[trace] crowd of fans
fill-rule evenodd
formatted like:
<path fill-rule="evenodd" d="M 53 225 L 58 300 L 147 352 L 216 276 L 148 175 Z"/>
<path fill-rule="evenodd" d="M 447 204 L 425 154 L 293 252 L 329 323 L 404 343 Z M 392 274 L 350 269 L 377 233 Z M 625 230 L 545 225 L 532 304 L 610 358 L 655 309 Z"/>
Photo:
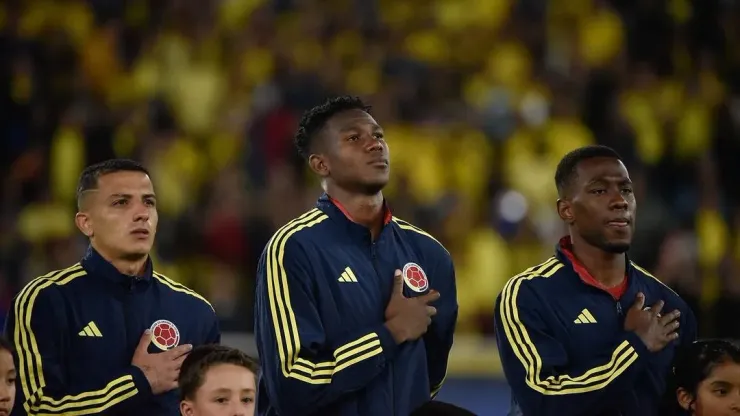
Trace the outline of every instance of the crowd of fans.
<path fill-rule="evenodd" d="M 2 178 L 0 187 L 0 311 L 6 311 L 11 298 L 29 278 L 76 263 L 87 243 L 74 227 L 76 180 L 84 165 L 113 157 L 137 158 L 151 170 L 159 200 L 160 224 L 155 251 L 158 270 L 202 293 L 215 305 L 226 330 L 251 330 L 255 262 L 275 228 L 310 208 L 321 191 L 290 142 L 301 112 L 331 95 L 354 94 L 373 104 L 373 113 L 385 129 L 392 156 L 392 183 L 386 193 L 395 215 L 429 231 L 447 246 L 456 262 L 460 304 L 459 332 L 491 334 L 494 299 L 507 278 L 549 256 L 564 230 L 555 211 L 554 165 L 568 150 L 593 142 L 612 146 L 622 154 L 637 187 L 638 234 L 630 256 L 689 299 L 701 320 L 702 335 L 739 336 L 737 326 L 725 324 L 724 318 L 740 314 L 740 190 L 733 181 L 740 173 L 740 29 L 737 3 L 714 0 L 605 1 L 479 0 L 177 0 L 27 0 L 0 4 L 0 111 Z"/>

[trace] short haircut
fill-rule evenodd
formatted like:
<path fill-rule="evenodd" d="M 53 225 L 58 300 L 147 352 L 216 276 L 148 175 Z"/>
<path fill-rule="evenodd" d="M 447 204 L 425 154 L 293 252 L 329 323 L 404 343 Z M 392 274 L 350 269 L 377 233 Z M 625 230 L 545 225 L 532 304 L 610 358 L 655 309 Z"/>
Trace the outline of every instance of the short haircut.
<path fill-rule="evenodd" d="M 178 381 L 181 396 L 181 400 L 192 399 L 195 397 L 197 391 L 204 383 L 206 374 L 210 368 L 220 364 L 231 364 L 243 367 L 251 372 L 257 377 L 260 369 L 259 362 L 238 349 L 216 344 L 209 344 L 195 347 L 187 356 L 182 365 Z"/>
<path fill-rule="evenodd" d="M 1 336 L 0 337 L 0 351 L 7 351 L 12 354 L 14 351 L 14 349 L 11 343 L 5 338 Z"/>
<path fill-rule="evenodd" d="M 412 412 L 410 416 L 444 416 L 442 415 L 451 416 L 476 416 L 475 414 L 461 407 L 448 403 L 437 401 L 429 401 Z"/>
<path fill-rule="evenodd" d="M 81 174 L 79 179 L 76 193 L 78 208 L 81 209 L 81 201 L 85 192 L 90 190 L 97 189 L 99 177 L 112 173 L 124 171 L 140 172 L 149 175 L 149 171 L 142 165 L 135 161 L 127 159 L 111 159 L 95 164 L 91 165 L 85 168 Z"/>
<path fill-rule="evenodd" d="M 371 106 L 365 104 L 359 97 L 347 96 L 339 96 L 327 100 L 323 103 L 310 109 L 304 113 L 299 123 L 298 129 L 294 139 L 298 152 L 305 160 L 311 155 L 313 141 L 318 134 L 324 127 L 328 120 L 337 114 L 345 111 L 358 109 L 370 113 Z"/>
<path fill-rule="evenodd" d="M 566 194 L 566 191 L 575 179 L 578 165 L 583 161 L 599 157 L 614 158 L 621 161 L 621 157 L 616 151 L 609 147 L 601 145 L 591 145 L 578 148 L 566 154 L 560 161 L 557 167 L 555 175 L 555 182 L 560 198 Z"/>

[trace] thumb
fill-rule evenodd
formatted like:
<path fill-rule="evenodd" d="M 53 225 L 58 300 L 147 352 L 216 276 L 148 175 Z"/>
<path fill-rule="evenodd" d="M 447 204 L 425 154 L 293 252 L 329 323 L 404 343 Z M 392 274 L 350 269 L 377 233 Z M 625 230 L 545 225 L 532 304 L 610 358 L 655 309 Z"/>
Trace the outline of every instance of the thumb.
<path fill-rule="evenodd" d="M 645 297 L 643 293 L 639 292 L 636 296 L 634 307 L 639 310 L 643 310 L 645 302 Z"/>
<path fill-rule="evenodd" d="M 393 290 L 393 294 L 398 294 L 402 296 L 403 294 L 403 282 L 402 273 L 400 270 L 396 270 L 394 274 Z"/>
<path fill-rule="evenodd" d="M 152 340 L 151 335 L 151 331 L 148 329 L 144 331 L 144 332 L 137 347 L 136 352 L 138 354 L 147 354 L 147 351 L 150 344 Z"/>

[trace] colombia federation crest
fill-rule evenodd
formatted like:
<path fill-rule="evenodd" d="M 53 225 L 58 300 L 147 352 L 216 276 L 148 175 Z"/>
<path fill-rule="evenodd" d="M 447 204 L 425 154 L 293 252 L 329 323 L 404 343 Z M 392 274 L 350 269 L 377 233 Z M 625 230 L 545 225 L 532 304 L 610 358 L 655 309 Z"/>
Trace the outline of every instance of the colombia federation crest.
<path fill-rule="evenodd" d="M 152 343 L 162 350 L 165 351 L 178 346 L 180 339 L 180 334 L 178 328 L 171 321 L 165 320 L 157 320 L 150 327 Z"/>

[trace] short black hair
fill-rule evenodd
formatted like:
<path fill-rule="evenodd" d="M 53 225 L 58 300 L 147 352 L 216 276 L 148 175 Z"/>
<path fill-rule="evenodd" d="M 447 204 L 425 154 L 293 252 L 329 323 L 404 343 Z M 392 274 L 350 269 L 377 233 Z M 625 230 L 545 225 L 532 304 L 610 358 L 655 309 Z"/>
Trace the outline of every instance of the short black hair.
<path fill-rule="evenodd" d="M 560 197 L 564 196 L 567 189 L 575 178 L 578 165 L 583 161 L 594 158 L 604 157 L 609 158 L 614 158 L 621 161 L 621 156 L 613 149 L 609 147 L 601 145 L 590 145 L 578 148 L 566 154 L 560 161 L 557 167 L 555 175 L 555 183 Z"/>
<path fill-rule="evenodd" d="M 141 163 L 128 159 L 111 159 L 88 166 L 84 169 L 79 178 L 76 194 L 78 207 L 79 210 L 84 192 L 98 188 L 98 179 L 107 174 L 124 171 L 141 172 L 149 176 L 149 172 Z"/>
<path fill-rule="evenodd" d="M 12 345 L 7 339 L 2 336 L 0 336 L 0 351 L 7 351 L 12 354 L 14 351 L 14 349 Z"/>
<path fill-rule="evenodd" d="M 475 414 L 463 408 L 449 403 L 437 401 L 429 401 L 412 412 L 410 416 L 444 416 L 442 415 L 451 416 L 476 416 Z"/>
<path fill-rule="evenodd" d="M 363 102 L 359 97 L 349 96 L 337 96 L 329 99 L 305 112 L 300 120 L 298 129 L 294 139 L 298 153 L 307 160 L 311 153 L 312 142 L 315 137 L 324 127 L 327 121 L 336 114 L 349 110 L 358 109 L 370 113 L 371 107 Z"/>
<path fill-rule="evenodd" d="M 260 366 L 257 360 L 237 349 L 217 344 L 209 344 L 196 347 L 188 354 L 182 365 L 178 380 L 178 384 L 180 389 L 181 400 L 193 399 L 198 389 L 203 385 L 207 371 L 213 366 L 221 364 L 231 364 L 243 367 L 251 371 L 257 377 L 260 370 Z"/>

